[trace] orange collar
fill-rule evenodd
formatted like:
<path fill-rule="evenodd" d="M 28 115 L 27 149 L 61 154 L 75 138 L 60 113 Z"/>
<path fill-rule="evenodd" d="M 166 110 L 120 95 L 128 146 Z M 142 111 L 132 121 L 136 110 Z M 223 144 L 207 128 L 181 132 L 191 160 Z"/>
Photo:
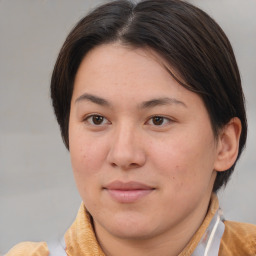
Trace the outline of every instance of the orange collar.
<path fill-rule="evenodd" d="M 74 222 L 65 234 L 66 252 L 68 256 L 72 256 L 76 255 L 83 256 L 92 256 L 90 255 L 99 256 L 105 256 L 96 238 L 92 224 L 90 215 L 87 211 L 83 203 L 82 203 L 79 210 L 76 218 Z M 209 208 L 206 216 L 203 222 L 195 234 L 187 245 L 184 249 L 178 256 L 190 256 L 193 252 L 199 243 L 201 238 L 205 232 L 217 210 L 219 209 L 219 204 L 217 196 L 213 193 L 211 200 Z"/>

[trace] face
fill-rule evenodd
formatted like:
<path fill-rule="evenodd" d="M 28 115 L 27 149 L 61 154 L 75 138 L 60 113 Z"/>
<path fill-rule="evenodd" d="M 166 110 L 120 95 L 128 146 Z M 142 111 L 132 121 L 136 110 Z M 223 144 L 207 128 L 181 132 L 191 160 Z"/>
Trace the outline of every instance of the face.
<path fill-rule="evenodd" d="M 199 216 L 203 216 L 208 206 L 214 180 L 216 175 L 214 169 L 217 153 L 217 147 L 206 108 L 198 95 L 186 89 L 177 83 L 166 70 L 163 60 L 153 52 L 147 49 L 133 49 L 116 43 L 100 46 L 90 51 L 83 60 L 78 70 L 75 80 L 71 106 L 69 129 L 69 140 L 71 159 L 74 175 L 79 192 L 87 209 L 93 217 L 96 231 L 117 237 L 134 239 L 152 237 L 172 231 L 178 232 L 185 226 L 193 224 Z"/>

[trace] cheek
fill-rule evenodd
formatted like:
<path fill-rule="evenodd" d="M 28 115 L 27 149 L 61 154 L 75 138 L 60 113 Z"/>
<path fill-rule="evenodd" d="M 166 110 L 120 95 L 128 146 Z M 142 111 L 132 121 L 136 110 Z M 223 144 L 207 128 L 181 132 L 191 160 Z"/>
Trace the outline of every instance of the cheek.
<path fill-rule="evenodd" d="M 182 136 L 175 136 L 175 138 L 165 140 L 161 143 L 157 143 L 156 145 L 152 145 L 152 157 L 154 166 L 163 177 L 175 184 L 176 189 L 179 188 L 190 190 L 192 186 L 195 186 L 195 184 L 200 184 L 205 181 L 210 179 L 213 169 L 214 157 L 214 146 L 210 135 L 209 137 L 207 133 L 205 136 L 195 136 L 190 133 L 190 135 Z"/>
<path fill-rule="evenodd" d="M 99 194 L 100 190 L 101 178 L 100 174 L 101 174 L 103 160 L 105 156 L 104 155 L 104 151 L 103 146 L 98 144 L 95 140 L 82 136 L 70 136 L 70 153 L 73 172 L 78 191 L 81 197 L 86 204 L 90 203 L 95 204 L 91 198 L 95 198 L 95 196 Z"/>
<path fill-rule="evenodd" d="M 102 168 L 102 166 L 106 157 L 106 144 L 101 140 L 93 137 L 88 134 L 84 133 L 82 129 L 75 131 L 71 129 L 70 138 L 70 154 L 73 172 L 77 183 L 83 183 L 87 185 L 94 177 L 96 177 Z"/>

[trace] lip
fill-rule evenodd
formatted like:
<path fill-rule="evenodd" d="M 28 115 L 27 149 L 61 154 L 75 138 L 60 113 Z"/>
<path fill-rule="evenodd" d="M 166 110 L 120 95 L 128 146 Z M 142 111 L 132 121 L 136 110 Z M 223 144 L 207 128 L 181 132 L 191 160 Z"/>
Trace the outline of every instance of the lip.
<path fill-rule="evenodd" d="M 114 181 L 103 188 L 110 196 L 111 198 L 120 203 L 133 203 L 143 198 L 151 193 L 156 189 L 152 187 L 145 184 L 133 181 L 127 182 L 118 181 Z"/>

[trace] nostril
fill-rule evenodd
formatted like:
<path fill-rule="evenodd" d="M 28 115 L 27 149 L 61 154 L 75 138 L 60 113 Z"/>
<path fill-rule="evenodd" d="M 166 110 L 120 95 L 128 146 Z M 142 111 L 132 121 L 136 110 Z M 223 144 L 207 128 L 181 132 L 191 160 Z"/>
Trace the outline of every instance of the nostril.
<path fill-rule="evenodd" d="M 131 145 L 132 144 L 123 143 L 126 142 L 120 139 L 111 145 L 108 152 L 107 159 L 106 159 L 109 165 L 113 168 L 119 167 L 124 170 L 130 170 L 128 169 L 138 168 L 144 165 L 146 159 L 145 150 L 134 143 Z"/>
<path fill-rule="evenodd" d="M 123 165 L 121 164 L 119 165 L 113 162 L 112 164 L 111 162 L 111 166 L 115 168 L 119 166 L 121 169 L 127 169 L 128 170 L 129 169 L 138 168 L 140 165 L 136 163 L 132 163 L 125 165 L 124 163 Z"/>
<path fill-rule="evenodd" d="M 112 168 L 113 167 L 116 167 L 118 165 L 114 163 L 111 163 Z"/>

